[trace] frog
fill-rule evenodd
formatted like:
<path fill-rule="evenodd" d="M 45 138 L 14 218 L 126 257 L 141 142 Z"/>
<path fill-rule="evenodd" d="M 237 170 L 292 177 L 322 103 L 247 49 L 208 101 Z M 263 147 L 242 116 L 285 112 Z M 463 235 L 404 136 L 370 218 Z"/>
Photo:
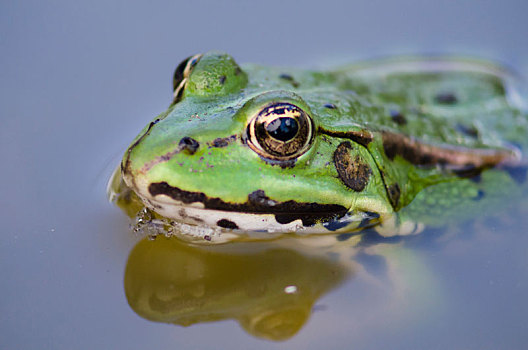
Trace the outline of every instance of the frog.
<path fill-rule="evenodd" d="M 526 160 L 523 156 L 528 137 L 528 110 L 517 76 L 504 67 L 491 62 L 471 58 L 444 56 L 389 57 L 322 70 L 262 66 L 255 64 L 240 65 L 227 53 L 212 51 L 188 57 L 177 66 L 173 78 L 173 96 L 169 107 L 144 127 L 128 147 L 110 182 L 108 193 L 113 200 L 133 203 L 134 213 L 142 210 L 182 237 L 206 243 L 275 237 L 287 234 L 331 234 L 341 241 L 369 229 L 385 236 L 417 234 L 429 225 L 437 225 L 487 209 L 490 202 L 498 203 L 523 192 L 516 190 L 526 184 Z"/>

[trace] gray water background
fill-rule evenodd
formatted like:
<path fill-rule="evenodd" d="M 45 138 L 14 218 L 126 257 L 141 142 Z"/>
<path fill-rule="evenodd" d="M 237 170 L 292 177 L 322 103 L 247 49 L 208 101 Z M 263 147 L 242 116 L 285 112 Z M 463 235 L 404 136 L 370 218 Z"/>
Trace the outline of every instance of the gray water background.
<path fill-rule="evenodd" d="M 441 252 L 417 251 L 436 284 L 403 288 L 402 295 L 414 302 L 401 304 L 395 296 L 358 278 L 325 295 L 318 303 L 325 306 L 324 311 L 315 313 L 299 334 L 287 342 L 274 343 L 250 337 L 233 320 L 184 328 L 143 320 L 128 307 L 123 288 L 123 274 L 128 254 L 136 241 L 130 234 L 126 217 L 105 200 L 105 182 L 129 142 L 151 118 L 166 108 L 171 98 L 171 74 L 180 60 L 192 54 L 218 48 L 232 54 L 238 62 L 252 62 L 270 65 L 317 67 L 348 62 L 355 59 L 400 53 L 456 53 L 500 60 L 526 75 L 528 71 L 528 2 L 520 0 L 500 1 L 378 1 L 374 0 L 305 2 L 291 1 L 156 1 L 140 3 L 125 1 L 5 1 L 0 2 L 0 188 L 1 198 L 0 279 L 0 349 L 217 349 L 221 348 L 354 349 L 525 349 L 528 341 L 528 242 L 525 218 L 520 218 L 515 229 L 486 238 L 453 243 L 452 247 Z M 445 297 L 440 305 L 413 307 L 420 296 L 438 293 Z"/>

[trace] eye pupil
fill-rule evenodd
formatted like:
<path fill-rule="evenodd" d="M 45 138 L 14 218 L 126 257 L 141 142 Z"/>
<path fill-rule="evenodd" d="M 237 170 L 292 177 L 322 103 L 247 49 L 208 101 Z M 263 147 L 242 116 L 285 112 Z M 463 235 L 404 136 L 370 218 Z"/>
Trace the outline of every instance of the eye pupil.
<path fill-rule="evenodd" d="M 267 131 L 270 136 L 278 140 L 285 142 L 293 139 L 296 135 L 299 129 L 297 121 L 295 119 L 288 117 L 280 117 L 282 118 L 277 118 L 271 122 L 265 127 Z"/>

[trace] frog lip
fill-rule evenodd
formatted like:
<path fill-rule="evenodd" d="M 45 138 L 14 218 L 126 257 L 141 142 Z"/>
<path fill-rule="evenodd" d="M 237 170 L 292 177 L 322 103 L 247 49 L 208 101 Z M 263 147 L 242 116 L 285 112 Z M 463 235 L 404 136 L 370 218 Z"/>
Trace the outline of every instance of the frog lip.
<path fill-rule="evenodd" d="M 182 202 L 185 204 L 202 203 L 205 208 L 209 209 L 251 213 L 276 214 L 325 215 L 345 214 L 348 210 L 341 205 L 333 204 L 303 203 L 291 200 L 284 202 L 278 202 L 266 196 L 265 191 L 259 189 L 250 193 L 246 202 L 240 203 L 234 203 L 226 202 L 219 198 L 209 197 L 201 192 L 194 192 L 186 191 L 170 185 L 166 182 L 150 183 L 148 187 L 149 194 L 153 197 L 160 195 L 166 195 L 174 200 Z"/>
<path fill-rule="evenodd" d="M 373 225 L 371 219 L 377 220 L 380 216 L 374 213 L 367 218 L 363 213 L 349 215 L 344 208 L 342 212 L 310 212 L 297 210 L 296 212 L 260 211 L 247 212 L 235 211 L 230 208 L 213 209 L 206 207 L 203 202 L 186 203 L 169 197 L 165 193 L 154 196 L 143 197 L 138 193 L 145 204 L 163 217 L 174 220 L 171 224 L 179 229 L 174 232 L 179 232 L 185 236 L 189 230 L 191 236 L 200 236 L 208 241 L 221 232 L 235 230 L 249 234 L 254 238 L 261 234 L 260 238 L 274 238 L 273 233 L 284 233 L 319 234 L 343 232 L 350 229 L 364 227 Z M 232 204 L 239 206 L 243 204 Z"/>
<path fill-rule="evenodd" d="M 186 224 L 203 228 L 211 228 L 235 230 L 240 230 L 248 232 L 294 232 L 306 229 L 301 220 L 296 220 L 286 223 L 280 222 L 275 215 L 271 214 L 258 213 L 248 213 L 208 209 L 176 202 L 168 203 L 164 201 L 148 200 L 147 205 L 153 207 L 156 212 L 164 217 L 175 220 L 175 225 Z"/>
<path fill-rule="evenodd" d="M 243 215 L 250 215 L 253 219 L 257 216 L 272 216 L 280 224 L 288 224 L 298 220 L 302 221 L 303 226 L 312 226 L 320 222 L 328 222 L 342 217 L 349 211 L 344 206 L 336 204 L 303 203 L 291 200 L 284 202 L 279 202 L 267 197 L 263 190 L 256 190 L 249 194 L 246 202 L 240 203 L 227 202 L 219 198 L 209 197 L 201 192 L 190 192 L 170 185 L 166 182 L 149 183 L 140 179 L 134 179 L 130 176 L 125 176 L 125 181 L 147 205 L 164 216 L 177 219 L 182 217 L 176 212 L 180 209 L 197 209 L 211 213 L 215 211 L 225 213 L 224 216 Z"/>

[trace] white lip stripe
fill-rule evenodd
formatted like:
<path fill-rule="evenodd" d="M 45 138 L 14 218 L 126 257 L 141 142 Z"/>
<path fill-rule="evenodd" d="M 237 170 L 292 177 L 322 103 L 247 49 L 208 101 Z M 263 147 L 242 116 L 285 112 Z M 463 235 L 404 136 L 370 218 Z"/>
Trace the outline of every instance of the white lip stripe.
<path fill-rule="evenodd" d="M 301 219 L 299 219 L 283 224 L 276 221 L 275 214 L 263 213 L 248 213 L 232 211 L 225 211 L 205 208 L 203 203 L 199 202 L 195 202 L 188 204 L 182 202 L 163 194 L 151 196 L 147 189 L 150 182 L 136 178 L 135 185 L 131 187 L 138 196 L 148 208 L 156 212 L 162 216 L 176 221 L 183 224 L 187 224 L 203 228 L 209 227 L 214 229 L 221 228 L 225 231 L 231 231 L 217 225 L 219 220 L 227 220 L 233 223 L 238 227 L 237 234 L 242 235 L 246 234 L 252 237 L 273 236 L 272 233 L 295 233 L 299 235 L 321 234 L 328 233 L 338 233 L 350 230 L 353 226 L 361 221 L 362 217 L 346 216 L 339 220 L 347 223 L 335 231 L 331 231 L 327 229 L 320 223 L 310 226 L 304 226 Z M 125 182 L 129 185 L 127 179 L 125 176 Z"/>
<path fill-rule="evenodd" d="M 201 208 L 196 206 L 187 205 L 182 202 L 172 200 L 172 203 L 167 203 L 167 196 L 163 195 L 159 195 L 154 199 L 143 200 L 146 206 L 161 215 L 169 219 L 175 220 L 179 224 L 176 226 L 188 225 L 195 226 L 195 230 L 189 230 L 189 232 L 193 232 L 200 228 L 205 229 L 220 230 L 226 232 L 233 232 L 233 230 L 223 228 L 217 224 L 221 220 L 227 220 L 235 224 L 239 228 L 234 232 L 240 232 L 236 235 L 247 235 L 256 238 L 272 238 L 281 233 L 294 233 L 298 235 L 303 235 L 331 233 L 339 233 L 343 231 L 349 231 L 351 226 L 360 222 L 362 218 L 357 218 L 353 216 L 346 216 L 341 220 L 345 220 L 350 225 L 344 225 L 340 229 L 333 231 L 329 231 L 320 223 L 310 226 L 303 226 L 302 220 L 298 219 L 288 223 L 282 224 L 277 221 L 274 214 L 260 213 L 248 213 L 218 210 Z M 160 201 L 156 200 L 158 197 L 162 197 Z M 185 235 L 185 232 L 179 232 Z"/>
<path fill-rule="evenodd" d="M 167 203 L 150 200 L 155 207 L 154 209 L 162 216 L 182 222 L 201 226 L 218 227 L 217 223 L 221 220 L 227 220 L 234 223 L 241 231 L 289 232 L 296 231 L 305 229 L 300 219 L 287 224 L 281 224 L 277 222 L 273 214 L 264 214 L 246 213 L 208 209 L 194 207 L 185 205 L 181 203 L 167 204 Z"/>

